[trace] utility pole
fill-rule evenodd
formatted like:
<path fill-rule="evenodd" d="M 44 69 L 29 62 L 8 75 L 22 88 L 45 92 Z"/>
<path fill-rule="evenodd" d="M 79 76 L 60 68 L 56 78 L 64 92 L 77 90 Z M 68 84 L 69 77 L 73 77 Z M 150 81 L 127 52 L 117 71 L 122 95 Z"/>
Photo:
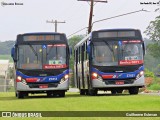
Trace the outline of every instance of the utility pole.
<path fill-rule="evenodd" d="M 52 23 L 55 24 L 55 32 L 57 32 L 57 27 L 58 23 L 65 23 L 65 21 L 62 22 L 60 21 L 55 20 L 54 22 L 54 20 L 50 21 L 47 20 L 46 22 L 48 23 Z"/>
<path fill-rule="evenodd" d="M 88 30 L 88 34 L 91 32 L 92 28 L 92 22 L 93 12 L 94 0 L 91 0 L 90 11 L 89 19 Z"/>
<path fill-rule="evenodd" d="M 103 2 L 107 3 L 107 0 L 77 0 L 80 1 L 90 1 L 91 2 L 90 7 L 90 13 L 89 17 L 88 30 L 88 35 L 92 30 L 92 22 L 93 12 L 94 2 Z"/>

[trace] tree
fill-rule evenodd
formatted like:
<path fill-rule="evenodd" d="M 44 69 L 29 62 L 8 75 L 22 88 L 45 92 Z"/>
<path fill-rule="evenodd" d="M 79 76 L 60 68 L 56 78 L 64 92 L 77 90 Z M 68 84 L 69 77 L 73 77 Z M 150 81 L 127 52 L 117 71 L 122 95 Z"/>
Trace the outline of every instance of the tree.
<path fill-rule="evenodd" d="M 156 41 L 160 41 L 160 16 L 157 16 L 153 22 L 152 20 L 144 33 L 146 33 L 147 36 L 149 36 L 150 40 Z"/>
<path fill-rule="evenodd" d="M 155 58 L 160 59 L 160 16 L 157 16 L 153 22 L 152 20 L 144 33 L 148 36 L 150 40 L 154 41 L 154 43 L 150 44 L 147 45 L 147 50 L 150 54 L 152 56 Z"/>

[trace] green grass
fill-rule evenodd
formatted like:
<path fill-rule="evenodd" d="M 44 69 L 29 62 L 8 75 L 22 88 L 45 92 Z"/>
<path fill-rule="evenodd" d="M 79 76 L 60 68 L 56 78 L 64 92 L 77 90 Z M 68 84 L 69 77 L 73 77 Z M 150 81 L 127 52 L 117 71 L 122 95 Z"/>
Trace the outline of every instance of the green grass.
<path fill-rule="evenodd" d="M 13 62 L 11 55 L 0 55 L 0 61 L 1 59 L 6 60 L 10 60 L 8 61 Z"/>
<path fill-rule="evenodd" d="M 30 97 L 23 99 L 18 99 L 14 96 L 14 92 L 9 92 L 5 93 L 0 93 L 0 111 L 160 111 L 160 96 L 156 95 L 130 95 L 126 94 L 120 95 L 113 95 L 105 94 L 107 95 L 89 96 L 80 96 L 79 93 L 68 93 L 67 92 L 66 97 L 62 98 L 47 98 L 45 94 L 40 96 L 41 95 L 30 95 Z M 87 119 L 96 119 L 94 120 L 101 119 L 105 119 L 103 118 L 97 117 L 99 118 L 84 118 Z M 146 118 L 144 119 L 149 120 L 152 118 L 148 117 L 150 118 Z M 122 118 L 119 119 L 125 119 L 127 120 L 127 118 L 120 117 Z M 70 118 L 62 118 L 65 119 L 72 119 Z M 82 118 L 76 118 L 79 119 L 84 119 Z M 61 119 L 57 117 L 56 119 Z M 107 119 L 111 119 L 113 118 L 109 118 Z M 137 118 L 138 117 L 134 118 L 137 119 Z M 27 119 L 29 118 L 24 118 Z M 143 118 L 138 118 L 141 119 Z"/>
<path fill-rule="evenodd" d="M 149 111 L 160 111 L 160 96 L 140 95 L 130 95 L 126 94 L 122 95 L 109 95 L 87 96 L 80 96 L 79 93 L 68 93 L 67 92 L 66 97 L 62 98 L 57 97 L 51 98 L 47 98 L 45 94 L 39 95 L 30 95 L 30 97 L 23 99 L 18 99 L 14 96 L 14 92 L 9 92 L 5 93 L 0 93 L 0 111 L 4 110 L 8 110 L 19 111 L 17 110 L 24 111 L 62 111 L 60 110 L 69 111 L 79 111 L 77 110 L 84 111 L 93 111 L 91 110 L 98 111 L 144 111 L 142 110 Z"/>

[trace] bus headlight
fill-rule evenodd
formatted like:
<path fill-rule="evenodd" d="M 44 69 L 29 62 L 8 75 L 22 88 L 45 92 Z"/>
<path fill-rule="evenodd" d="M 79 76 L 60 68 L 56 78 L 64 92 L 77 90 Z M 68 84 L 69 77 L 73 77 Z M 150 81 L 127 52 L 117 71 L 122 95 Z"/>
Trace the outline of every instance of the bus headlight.
<path fill-rule="evenodd" d="M 16 82 L 22 82 L 23 84 L 27 84 L 25 78 L 24 80 L 21 76 L 17 76 L 17 78 Z"/>
<path fill-rule="evenodd" d="M 98 74 L 94 72 L 93 72 L 91 76 L 92 79 L 97 79 L 98 78 Z"/>
<path fill-rule="evenodd" d="M 140 77 L 144 75 L 144 71 L 140 71 L 138 75 L 136 76 L 136 80 L 140 78 Z"/>
<path fill-rule="evenodd" d="M 22 78 L 21 76 L 17 76 L 16 81 L 17 82 L 21 82 Z"/>
<path fill-rule="evenodd" d="M 67 74 L 63 77 L 66 79 L 70 78 L 69 77 L 69 75 Z"/>
<path fill-rule="evenodd" d="M 68 80 L 69 76 L 67 73 L 61 80 L 60 83 L 61 85 L 64 81 Z"/>
<path fill-rule="evenodd" d="M 97 79 L 101 81 L 103 80 L 102 77 L 97 74 L 98 73 L 93 72 L 91 75 L 91 79 L 94 80 L 92 79 Z"/>

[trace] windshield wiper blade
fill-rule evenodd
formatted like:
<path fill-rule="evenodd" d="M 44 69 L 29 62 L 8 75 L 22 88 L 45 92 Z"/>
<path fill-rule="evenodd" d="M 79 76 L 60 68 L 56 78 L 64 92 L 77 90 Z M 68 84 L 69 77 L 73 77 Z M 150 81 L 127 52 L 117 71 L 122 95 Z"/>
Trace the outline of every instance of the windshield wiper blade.
<path fill-rule="evenodd" d="M 103 40 L 103 41 L 109 48 L 113 53 L 113 50 L 110 45 L 109 45 L 107 41 Z"/>
<path fill-rule="evenodd" d="M 31 49 L 35 55 L 37 59 L 37 64 L 38 62 L 38 54 L 37 53 L 31 44 L 29 44 L 29 45 Z"/>
<path fill-rule="evenodd" d="M 37 56 L 38 56 L 37 52 L 35 51 L 32 45 L 29 45 L 36 57 Z"/>

